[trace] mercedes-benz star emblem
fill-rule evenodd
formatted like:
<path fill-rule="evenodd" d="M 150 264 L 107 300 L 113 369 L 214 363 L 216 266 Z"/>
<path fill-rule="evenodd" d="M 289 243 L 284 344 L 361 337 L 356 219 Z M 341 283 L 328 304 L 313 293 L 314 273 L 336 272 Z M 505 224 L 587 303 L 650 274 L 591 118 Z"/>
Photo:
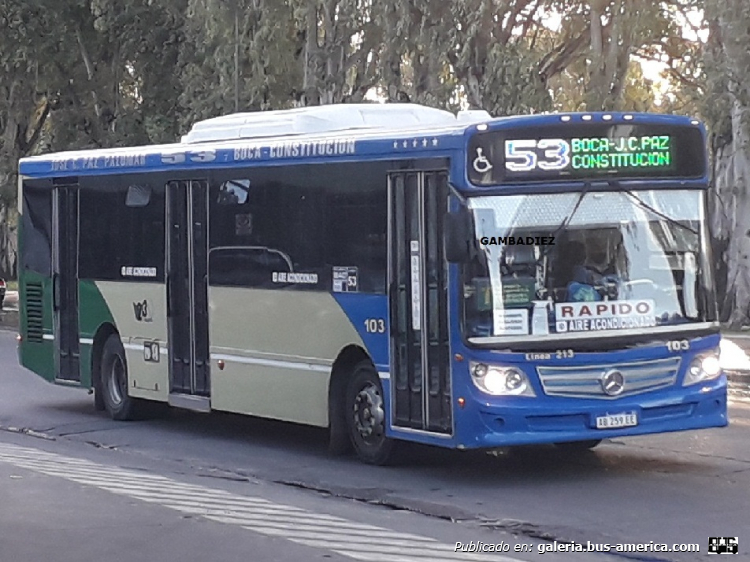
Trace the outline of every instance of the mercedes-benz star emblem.
<path fill-rule="evenodd" d="M 600 381 L 604 393 L 610 396 L 615 396 L 621 394 L 624 388 L 624 378 L 621 372 L 617 370 L 609 370 L 603 374 Z"/>

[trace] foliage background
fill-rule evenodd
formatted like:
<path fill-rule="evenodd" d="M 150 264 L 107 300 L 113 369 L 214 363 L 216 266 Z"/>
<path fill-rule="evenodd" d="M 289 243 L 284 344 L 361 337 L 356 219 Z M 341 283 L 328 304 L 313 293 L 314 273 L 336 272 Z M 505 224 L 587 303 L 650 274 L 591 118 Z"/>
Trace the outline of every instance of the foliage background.
<path fill-rule="evenodd" d="M 705 119 L 710 131 L 714 170 L 711 215 L 723 317 L 734 325 L 750 324 L 750 214 L 750 2 L 744 0 L 328 0 L 2 0 L 0 8 L 0 276 L 15 277 L 17 160 L 26 155 L 79 148 L 174 142 L 196 120 L 233 112 L 379 99 L 419 103 L 454 110 L 464 107 L 484 109 L 495 115 L 562 110 L 632 110 L 689 114 Z M 659 61 L 664 69 L 659 87 L 643 73 L 647 61 Z"/>

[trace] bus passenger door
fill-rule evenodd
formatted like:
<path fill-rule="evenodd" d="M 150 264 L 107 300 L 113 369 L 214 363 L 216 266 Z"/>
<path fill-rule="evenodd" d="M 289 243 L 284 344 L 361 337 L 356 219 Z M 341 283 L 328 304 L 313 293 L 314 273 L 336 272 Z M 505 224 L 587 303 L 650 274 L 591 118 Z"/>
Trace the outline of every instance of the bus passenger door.
<path fill-rule="evenodd" d="M 392 426 L 443 434 L 453 434 L 452 422 L 447 287 L 447 263 L 444 257 L 442 238 L 443 219 L 447 206 L 448 194 L 447 171 L 405 171 L 389 174 L 389 299 L 390 305 Z"/>
<path fill-rule="evenodd" d="M 57 381 L 80 382 L 79 309 L 78 282 L 78 242 L 79 214 L 77 178 L 62 178 L 53 180 L 53 209 L 52 296 L 54 331 L 56 351 L 56 377 Z"/>
<path fill-rule="evenodd" d="M 207 282 L 207 180 L 190 180 L 186 181 L 172 181 L 167 184 L 167 217 L 168 221 L 167 248 L 167 307 L 169 338 L 170 388 L 169 403 L 173 406 L 201 411 L 210 411 L 210 389 Z"/>

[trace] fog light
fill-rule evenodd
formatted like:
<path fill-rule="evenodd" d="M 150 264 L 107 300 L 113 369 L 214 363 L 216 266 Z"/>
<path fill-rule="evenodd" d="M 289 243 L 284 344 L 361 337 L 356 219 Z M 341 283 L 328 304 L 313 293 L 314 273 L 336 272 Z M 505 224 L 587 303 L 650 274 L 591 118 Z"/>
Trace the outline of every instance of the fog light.
<path fill-rule="evenodd" d="M 487 373 L 488 368 L 487 365 L 483 364 L 477 364 L 473 366 L 472 372 L 475 377 L 484 377 Z"/>
<path fill-rule="evenodd" d="M 506 389 L 512 392 L 516 392 L 523 387 L 525 383 L 525 379 L 522 374 L 516 371 L 510 371 L 506 377 Z"/>

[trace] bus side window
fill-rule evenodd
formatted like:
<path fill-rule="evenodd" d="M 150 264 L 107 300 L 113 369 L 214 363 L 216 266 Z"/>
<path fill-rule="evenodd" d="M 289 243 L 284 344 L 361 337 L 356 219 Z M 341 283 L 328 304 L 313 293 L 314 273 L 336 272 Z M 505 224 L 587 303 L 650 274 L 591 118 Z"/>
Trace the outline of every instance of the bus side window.
<path fill-rule="evenodd" d="M 293 268 L 289 256 L 277 250 L 263 247 L 238 247 L 221 247 L 212 249 L 209 254 L 210 282 L 215 285 L 243 287 L 269 288 L 275 285 L 273 281 L 273 274 L 291 272 Z"/>
<path fill-rule="evenodd" d="M 229 180 L 222 183 L 219 189 L 217 201 L 218 205 L 244 205 L 248 198 L 251 182 L 247 179 L 239 179 L 235 180 Z"/>
<path fill-rule="evenodd" d="M 151 189 L 150 185 L 141 185 L 133 184 L 128 187 L 125 204 L 128 207 L 144 207 L 149 204 L 151 197 Z"/>

